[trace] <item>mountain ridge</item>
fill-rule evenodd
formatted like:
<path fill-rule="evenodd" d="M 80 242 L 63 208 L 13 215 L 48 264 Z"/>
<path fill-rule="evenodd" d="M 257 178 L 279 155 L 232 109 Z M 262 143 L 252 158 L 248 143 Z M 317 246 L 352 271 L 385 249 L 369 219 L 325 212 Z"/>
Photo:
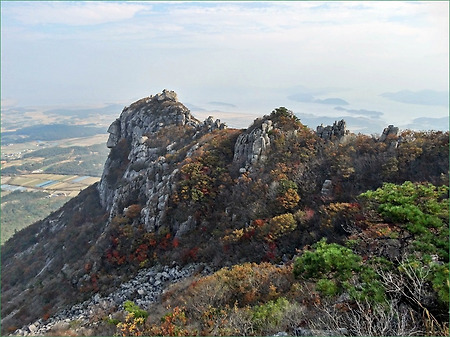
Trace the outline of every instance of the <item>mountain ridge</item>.
<path fill-rule="evenodd" d="M 215 269 L 241 262 L 288 261 L 295 256 L 296 250 L 326 237 L 335 242 L 342 242 L 348 234 L 339 224 L 334 227 L 323 226 L 323 207 L 332 202 L 347 202 L 362 192 L 380 187 L 383 181 L 402 182 L 406 180 L 427 181 L 439 185 L 448 183 L 448 161 L 442 154 L 448 145 L 448 134 L 436 132 L 422 133 L 402 132 L 392 126 L 387 127 L 380 138 L 347 133 L 344 120 L 327 127 L 321 126 L 315 131 L 305 127 L 291 111 L 281 106 L 270 114 L 258 119 L 246 130 L 229 129 L 221 122 L 210 117 L 203 122 L 198 121 L 178 99 L 175 92 L 165 90 L 158 94 L 144 98 L 124 108 L 120 116 L 110 125 L 107 146 L 111 149 L 100 182 L 85 190 L 55 213 L 18 233 L 2 247 L 2 331 L 12 330 L 41 317 L 49 317 L 65 307 L 84 300 L 97 293 L 106 294 L 116 289 L 143 268 L 161 265 L 204 263 Z"/>

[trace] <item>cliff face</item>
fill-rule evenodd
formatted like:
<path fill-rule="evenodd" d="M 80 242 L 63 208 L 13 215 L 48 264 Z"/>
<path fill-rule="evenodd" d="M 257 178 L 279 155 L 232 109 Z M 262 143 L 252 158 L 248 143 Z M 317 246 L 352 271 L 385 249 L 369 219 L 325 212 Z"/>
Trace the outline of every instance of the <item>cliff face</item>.
<path fill-rule="evenodd" d="M 125 108 L 119 119 L 113 122 L 108 130 L 110 134 L 107 145 L 111 150 L 111 154 L 107 159 L 101 181 L 98 186 L 101 205 L 109 212 L 109 219 L 126 212 L 126 206 L 138 203 L 142 206 L 140 214 L 133 222 L 143 224 L 148 232 L 155 232 L 167 215 L 169 197 L 175 190 L 175 178 L 179 171 L 174 163 L 169 163 L 167 158 L 175 154 L 183 148 L 196 144 L 195 140 L 217 129 L 224 129 L 225 125 L 218 120 L 214 121 L 211 116 L 202 123 L 193 117 L 188 109 L 177 100 L 176 92 L 164 90 L 162 93 L 140 100 Z M 184 156 L 189 157 L 192 153 L 188 151 Z M 181 154 L 180 160 L 184 159 Z"/>

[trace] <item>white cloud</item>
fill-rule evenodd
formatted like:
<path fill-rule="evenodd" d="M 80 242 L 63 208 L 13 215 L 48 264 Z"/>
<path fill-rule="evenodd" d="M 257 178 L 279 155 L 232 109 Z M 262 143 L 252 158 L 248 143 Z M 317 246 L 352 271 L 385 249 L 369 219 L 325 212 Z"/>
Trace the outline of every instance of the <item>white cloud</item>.
<path fill-rule="evenodd" d="M 57 1 L 53 2 L 35 1 L 37 2 L 19 2 L 11 6 L 6 7 L 6 14 L 10 15 L 23 24 L 32 25 L 42 25 L 59 24 L 73 26 L 94 25 L 120 21 L 132 18 L 140 11 L 152 8 L 148 5 L 133 3 L 105 2 L 89 2 L 89 1 L 61 2 Z"/>
<path fill-rule="evenodd" d="M 94 100 L 103 95 L 138 95 L 139 91 L 159 90 L 163 87 L 182 88 L 192 96 L 197 88 L 201 95 L 219 92 L 218 101 L 233 101 L 221 94 L 235 90 L 238 97 L 247 88 L 246 95 L 263 87 L 274 89 L 304 84 L 310 87 L 323 87 L 348 88 L 345 99 L 353 104 L 355 97 L 364 98 L 389 91 L 433 89 L 442 91 L 448 88 L 448 3 L 434 2 L 319 2 L 313 1 L 223 2 L 2 2 L 2 51 L 5 55 L 5 63 L 2 54 L 2 78 L 7 89 L 14 86 L 17 92 L 39 82 L 40 95 L 61 89 L 63 84 L 71 88 L 70 95 L 79 95 L 83 100 L 91 91 Z M 27 96 L 35 90 L 28 89 Z M 289 94 L 280 95 L 283 99 Z"/>

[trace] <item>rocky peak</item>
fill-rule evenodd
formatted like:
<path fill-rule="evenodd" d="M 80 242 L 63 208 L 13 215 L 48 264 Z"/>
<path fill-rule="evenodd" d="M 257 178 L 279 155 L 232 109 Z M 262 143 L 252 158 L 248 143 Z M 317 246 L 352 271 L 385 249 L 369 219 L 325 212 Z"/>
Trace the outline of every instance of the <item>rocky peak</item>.
<path fill-rule="evenodd" d="M 269 134 L 273 129 L 273 123 L 271 119 L 266 118 L 264 119 L 259 119 L 255 120 L 253 127 L 239 136 L 235 144 L 234 155 L 233 162 L 239 164 L 241 172 L 245 172 L 253 165 L 260 161 L 264 161 L 266 158 L 266 153 L 271 143 Z"/>
<path fill-rule="evenodd" d="M 388 127 L 384 128 L 384 129 L 379 139 L 380 142 L 385 142 L 388 138 L 397 137 L 399 133 L 399 129 L 398 127 L 394 127 L 394 125 L 389 125 Z"/>
<path fill-rule="evenodd" d="M 339 139 L 343 138 L 344 136 L 349 134 L 349 132 L 346 128 L 346 124 L 345 120 L 341 120 L 339 121 L 335 121 L 333 125 L 324 127 L 322 123 L 320 126 L 317 126 L 316 132 L 319 137 L 326 140 Z"/>
<path fill-rule="evenodd" d="M 157 230 L 166 217 L 169 196 L 173 193 L 173 187 L 178 171 L 175 165 L 169 165 L 167 158 L 176 154 L 179 155 L 181 150 L 189 146 L 204 135 L 218 129 L 225 129 L 226 125 L 210 116 L 204 122 L 200 122 L 192 116 L 188 108 L 178 101 L 176 92 L 164 90 L 161 93 L 144 98 L 124 108 L 119 118 L 112 123 L 108 130 L 110 134 L 107 145 L 111 148 L 111 152 L 105 164 L 103 175 L 98 187 L 102 206 L 110 212 L 110 221 L 114 216 L 126 213 L 126 207 L 139 201 L 143 203 L 140 217 L 136 219 L 136 223 L 144 224 L 146 229 L 151 232 Z M 186 156 L 191 152 L 187 151 Z"/>
<path fill-rule="evenodd" d="M 188 108 L 178 102 L 177 95 L 174 91 L 163 90 L 163 92 L 140 100 L 123 109 L 121 116 L 112 123 L 108 129 L 109 137 L 107 144 L 109 148 L 115 147 L 120 139 L 126 139 L 134 145 L 140 142 L 143 135 L 148 135 L 154 133 L 163 127 L 170 125 L 175 125 L 182 126 L 187 125 L 194 128 L 199 126 L 200 122 L 192 116 Z"/>

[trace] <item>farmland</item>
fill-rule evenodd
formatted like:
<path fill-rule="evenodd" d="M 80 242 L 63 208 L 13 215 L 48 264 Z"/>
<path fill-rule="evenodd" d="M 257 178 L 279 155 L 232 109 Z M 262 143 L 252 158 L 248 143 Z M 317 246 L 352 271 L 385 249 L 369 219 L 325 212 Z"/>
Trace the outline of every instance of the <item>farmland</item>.
<path fill-rule="evenodd" d="M 2 137 L 23 130 L 27 131 L 18 142 L 2 142 L 1 151 L 1 245 L 18 231 L 35 222 L 46 217 L 84 189 L 99 180 L 109 151 L 105 144 L 108 137 L 106 130 L 112 119 L 111 111 L 89 110 L 56 110 L 44 111 L 37 109 L 11 109 L 4 111 L 2 107 Z M 79 127 L 79 130 L 98 130 L 97 134 L 75 135 L 66 128 L 56 127 L 54 123 L 62 124 Z M 52 139 L 48 135 L 28 132 L 40 127 L 51 125 Z M 108 112 L 100 116 L 100 112 Z"/>
<path fill-rule="evenodd" d="M 53 174 L 39 174 L 36 173 L 32 174 L 27 174 L 10 177 L 5 177 L 4 182 L 2 179 L 2 189 L 10 189 L 9 186 L 16 187 L 20 187 L 24 188 L 28 191 L 45 191 L 50 193 L 72 197 L 76 196 L 81 190 L 98 181 L 99 177 Z"/>

